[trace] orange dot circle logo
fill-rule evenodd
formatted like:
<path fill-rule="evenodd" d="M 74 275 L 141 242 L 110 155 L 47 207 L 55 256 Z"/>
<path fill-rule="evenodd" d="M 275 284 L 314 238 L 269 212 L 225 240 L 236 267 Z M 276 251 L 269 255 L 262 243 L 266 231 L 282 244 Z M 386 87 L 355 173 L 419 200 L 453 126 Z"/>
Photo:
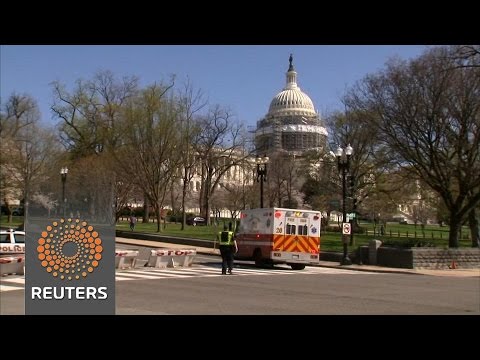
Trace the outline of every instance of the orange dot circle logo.
<path fill-rule="evenodd" d="M 37 241 L 37 247 L 38 259 L 44 269 L 54 277 L 65 281 L 77 280 L 85 278 L 97 268 L 102 257 L 103 248 L 101 239 L 98 232 L 94 231 L 94 227 L 85 221 L 69 218 L 53 222 L 42 231 L 41 236 Z"/>

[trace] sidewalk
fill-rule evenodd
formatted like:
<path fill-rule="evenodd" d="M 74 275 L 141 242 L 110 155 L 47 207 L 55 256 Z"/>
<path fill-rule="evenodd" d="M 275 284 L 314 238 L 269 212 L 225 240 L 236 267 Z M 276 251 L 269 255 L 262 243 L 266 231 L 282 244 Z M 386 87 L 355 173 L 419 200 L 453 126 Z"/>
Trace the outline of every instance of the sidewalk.
<path fill-rule="evenodd" d="M 423 269 L 408 269 L 383 267 L 372 265 L 360 265 L 356 264 L 348 265 L 341 265 L 337 262 L 323 261 L 319 261 L 318 267 L 335 268 L 349 270 L 384 273 L 393 273 L 419 275 L 445 276 L 460 277 L 480 277 L 480 269 L 443 269 L 439 270 Z M 115 243 L 122 244 L 134 245 L 158 248 L 168 248 L 175 249 L 196 248 L 197 254 L 214 255 L 220 255 L 219 250 L 210 248 L 169 243 L 155 241 L 132 239 L 117 237 Z"/>

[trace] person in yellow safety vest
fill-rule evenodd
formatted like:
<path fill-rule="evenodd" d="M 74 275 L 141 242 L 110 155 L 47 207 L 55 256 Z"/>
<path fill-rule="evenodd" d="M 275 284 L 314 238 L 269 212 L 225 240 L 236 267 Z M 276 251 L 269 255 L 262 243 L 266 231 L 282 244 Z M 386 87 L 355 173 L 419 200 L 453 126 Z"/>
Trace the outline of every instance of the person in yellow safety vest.
<path fill-rule="evenodd" d="M 232 230 L 232 223 L 229 223 L 229 227 L 227 231 L 227 226 L 225 223 L 223 231 L 218 233 L 219 246 L 222 259 L 222 274 L 227 274 L 227 268 L 228 270 L 228 274 L 232 274 L 233 263 L 234 259 L 234 253 L 238 251 L 238 247 L 234 236 L 234 232 Z"/>

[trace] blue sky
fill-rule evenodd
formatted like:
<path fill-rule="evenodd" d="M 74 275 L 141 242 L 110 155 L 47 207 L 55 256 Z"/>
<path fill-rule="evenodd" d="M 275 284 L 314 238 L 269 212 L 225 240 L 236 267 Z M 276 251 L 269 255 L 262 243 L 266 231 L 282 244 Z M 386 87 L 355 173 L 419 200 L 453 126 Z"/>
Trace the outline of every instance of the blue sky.
<path fill-rule="evenodd" d="M 78 78 L 89 79 L 99 70 L 109 70 L 118 76 L 137 75 L 142 85 L 168 79 L 174 73 L 179 81 L 189 77 L 195 87 L 203 90 L 212 104 L 219 104 L 230 108 L 238 118 L 251 127 L 266 114 L 271 100 L 284 87 L 289 55 L 293 53 L 298 85 L 312 100 L 316 109 L 322 114 L 341 108 L 340 98 L 346 88 L 369 73 L 379 71 L 390 57 L 397 56 L 406 59 L 420 55 L 427 47 L 422 45 L 238 45 L 101 45 L 11 46 L 1 45 L 0 50 L 0 93 L 2 104 L 13 91 L 30 94 L 38 101 L 44 123 L 55 124 L 49 108 L 52 102 L 52 89 L 50 83 L 55 80 L 63 81 L 70 89 Z"/>

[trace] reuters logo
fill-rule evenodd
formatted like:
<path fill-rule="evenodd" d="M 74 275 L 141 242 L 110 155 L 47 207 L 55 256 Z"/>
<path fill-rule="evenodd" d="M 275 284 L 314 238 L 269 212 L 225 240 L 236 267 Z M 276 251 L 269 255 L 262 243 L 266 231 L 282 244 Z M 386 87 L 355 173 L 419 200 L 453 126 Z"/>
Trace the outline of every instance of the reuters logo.
<path fill-rule="evenodd" d="M 78 219 L 73 220 L 69 218 L 54 222 L 46 227 L 46 231 L 42 232 L 38 242 L 37 250 L 39 259 L 43 268 L 54 277 L 63 280 L 77 280 L 85 278 L 97 268 L 102 257 L 102 241 L 92 225 L 88 225 L 87 221 L 81 221 Z"/>

